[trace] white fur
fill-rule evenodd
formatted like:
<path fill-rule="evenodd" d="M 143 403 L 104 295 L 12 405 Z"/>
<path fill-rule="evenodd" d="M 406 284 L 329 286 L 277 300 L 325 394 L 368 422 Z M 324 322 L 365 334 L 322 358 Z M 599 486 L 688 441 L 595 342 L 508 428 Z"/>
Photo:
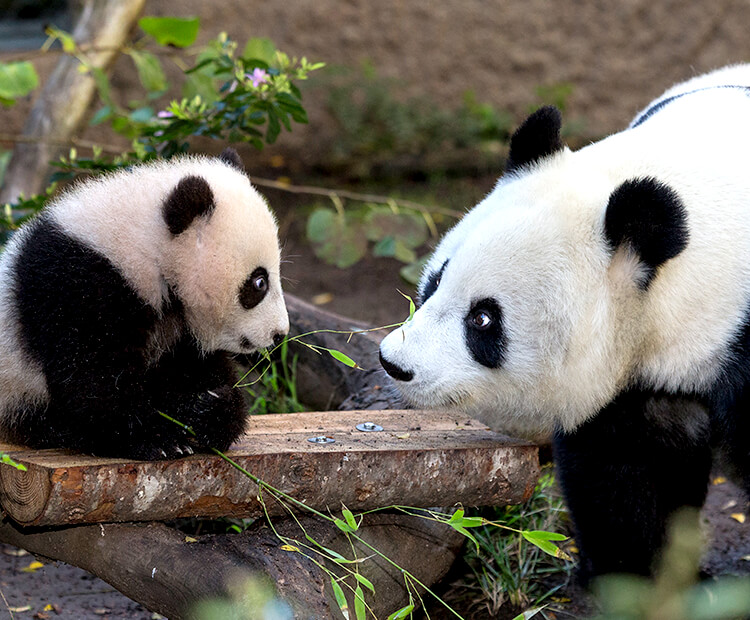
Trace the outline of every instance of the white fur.
<path fill-rule="evenodd" d="M 427 268 L 429 274 L 451 257 L 438 289 L 415 314 L 413 320 L 383 339 L 381 351 L 386 359 L 415 374 L 413 381 L 398 383 L 405 397 L 418 406 L 457 406 L 496 427 L 526 435 L 546 434 L 556 423 L 571 430 L 594 414 L 636 378 L 655 388 L 705 390 L 713 383 L 728 353 L 728 344 L 745 319 L 750 302 L 750 183 L 745 156 L 750 139 L 750 97 L 741 89 L 712 89 L 678 98 L 638 126 L 574 152 L 565 149 L 528 170 L 505 176 L 486 200 L 447 234 Z M 612 258 L 604 243 L 603 222 L 609 194 L 625 180 L 649 176 L 667 184 L 680 196 L 686 208 L 690 237 L 686 250 L 662 266 L 645 294 L 636 286 L 641 276 L 637 259 L 621 249 Z M 503 365 L 497 369 L 484 368 L 473 360 L 464 341 L 463 321 L 473 301 L 490 296 L 500 302 L 508 342 Z M 698 78 L 669 90 L 664 96 L 719 84 L 750 85 L 750 66 L 742 65 Z"/>
<path fill-rule="evenodd" d="M 21 349 L 18 331 L 20 324 L 14 306 L 10 300 L 10 292 L 14 279 L 13 275 L 18 268 L 16 264 L 18 251 L 21 245 L 25 231 L 21 229 L 12 239 L 5 248 L 0 263 L 0 417 L 9 412 L 15 415 L 22 415 L 21 406 L 23 404 L 32 408 L 47 402 L 48 396 L 46 379 L 40 364 L 29 358 Z"/>

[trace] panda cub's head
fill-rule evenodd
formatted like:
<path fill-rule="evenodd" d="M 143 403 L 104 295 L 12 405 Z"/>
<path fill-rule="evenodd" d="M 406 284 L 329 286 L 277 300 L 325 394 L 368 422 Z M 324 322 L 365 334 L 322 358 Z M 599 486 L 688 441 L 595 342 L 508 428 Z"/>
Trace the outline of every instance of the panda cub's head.
<path fill-rule="evenodd" d="M 648 302 L 648 287 L 658 266 L 681 252 L 687 242 L 685 215 L 677 195 L 652 178 L 616 179 L 630 172 L 606 170 L 600 157 L 571 152 L 560 141 L 560 114 L 555 108 L 543 108 L 527 120 L 512 137 L 508 171 L 490 195 L 444 236 L 426 267 L 418 289 L 420 306 L 412 319 L 386 337 L 381 344 L 381 362 L 407 400 L 417 407 L 445 407 L 465 410 L 491 426 L 520 435 L 540 436 L 559 425 L 571 430 L 606 405 L 630 379 L 647 323 L 642 321 Z M 649 227 L 637 224 L 648 209 Z"/>
<path fill-rule="evenodd" d="M 236 353 L 246 353 L 271 346 L 288 332 L 289 324 L 280 281 L 280 253 L 275 220 L 264 201 L 251 185 L 235 152 L 227 149 L 214 166 L 206 165 L 192 173 L 188 168 L 163 201 L 162 212 L 168 235 L 163 254 L 163 270 L 166 284 L 171 287 L 183 306 L 189 328 L 206 351 L 223 350 Z"/>
<path fill-rule="evenodd" d="M 48 208 L 48 215 L 65 232 L 106 257 L 119 271 L 136 294 L 165 319 L 173 315 L 178 303 L 180 320 L 157 322 L 157 333 L 152 336 L 153 356 L 157 357 L 188 329 L 204 352 L 223 350 L 234 353 L 247 353 L 270 346 L 289 331 L 289 323 L 280 282 L 280 252 L 275 219 L 264 200 L 252 186 L 236 152 L 228 148 L 220 157 L 187 156 L 137 166 L 91 180 L 68 192 Z"/>

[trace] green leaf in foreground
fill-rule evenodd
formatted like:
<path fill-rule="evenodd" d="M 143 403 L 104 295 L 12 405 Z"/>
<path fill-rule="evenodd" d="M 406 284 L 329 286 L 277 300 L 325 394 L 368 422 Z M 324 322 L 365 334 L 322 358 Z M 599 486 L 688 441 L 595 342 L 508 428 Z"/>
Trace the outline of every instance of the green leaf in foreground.
<path fill-rule="evenodd" d="M 0 452 L 0 462 L 11 466 L 21 471 L 28 471 L 25 465 L 16 462 L 8 455 L 6 453 Z"/>
<path fill-rule="evenodd" d="M 572 560 L 570 556 L 551 542 L 552 540 L 557 541 L 566 540 L 567 537 L 559 533 L 540 531 L 522 531 L 522 536 L 529 542 L 540 548 L 543 551 L 554 557 L 566 560 Z"/>
<path fill-rule="evenodd" d="M 335 359 L 349 367 L 359 369 L 361 368 L 356 362 L 342 352 L 332 349 L 324 349 Z"/>
<path fill-rule="evenodd" d="M 357 620 L 366 620 L 366 608 L 363 591 L 360 585 L 358 584 L 355 591 L 355 613 Z"/>
<path fill-rule="evenodd" d="M 414 611 L 415 607 L 413 603 L 411 603 L 406 606 L 392 613 L 388 616 L 387 620 L 405 620 Z"/>
<path fill-rule="evenodd" d="M 151 36 L 161 45 L 171 45 L 182 48 L 192 45 L 196 39 L 200 25 L 200 19 L 194 18 L 154 17 L 150 16 L 141 18 L 138 23 L 142 30 Z"/>
<path fill-rule="evenodd" d="M 347 620 L 349 618 L 348 605 L 346 598 L 343 591 L 341 587 L 335 579 L 331 576 L 331 583 L 335 598 L 336 601 L 342 613 Z"/>
<path fill-rule="evenodd" d="M 28 61 L 20 61 L 22 62 L 0 63 L 0 101 L 5 105 L 13 105 L 16 99 L 26 96 L 34 90 L 39 85 L 39 79 L 35 69 L 32 63 Z"/>

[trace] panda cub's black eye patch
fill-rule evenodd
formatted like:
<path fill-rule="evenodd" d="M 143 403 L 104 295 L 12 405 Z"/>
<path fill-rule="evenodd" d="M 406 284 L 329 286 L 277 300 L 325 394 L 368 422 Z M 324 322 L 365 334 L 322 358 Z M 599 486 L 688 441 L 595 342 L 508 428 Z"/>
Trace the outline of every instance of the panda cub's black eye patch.
<path fill-rule="evenodd" d="M 440 283 L 443 274 L 450 259 L 446 260 L 438 271 L 434 272 L 430 275 L 419 299 L 418 300 L 420 306 L 424 304 L 436 291 Z"/>
<path fill-rule="evenodd" d="M 268 273 L 263 267 L 257 267 L 239 289 L 239 301 L 243 308 L 250 309 L 256 306 L 263 300 L 267 293 L 269 288 Z"/>
<path fill-rule="evenodd" d="M 473 303 L 464 320 L 466 344 L 474 360 L 484 366 L 491 368 L 497 368 L 501 366 L 504 359 L 504 353 L 508 342 L 503 327 L 501 306 L 492 298 L 485 298 Z"/>

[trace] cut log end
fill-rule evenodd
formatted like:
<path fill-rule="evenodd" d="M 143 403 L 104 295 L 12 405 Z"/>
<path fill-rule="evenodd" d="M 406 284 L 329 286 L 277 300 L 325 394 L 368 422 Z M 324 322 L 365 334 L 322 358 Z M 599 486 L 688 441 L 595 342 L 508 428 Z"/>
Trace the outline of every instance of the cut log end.
<path fill-rule="evenodd" d="M 21 471 L 9 465 L 0 465 L 0 502 L 4 510 L 16 520 L 21 523 L 30 523 L 35 521 L 44 513 L 51 491 L 50 473 L 48 469 L 29 464 L 26 471 Z"/>

